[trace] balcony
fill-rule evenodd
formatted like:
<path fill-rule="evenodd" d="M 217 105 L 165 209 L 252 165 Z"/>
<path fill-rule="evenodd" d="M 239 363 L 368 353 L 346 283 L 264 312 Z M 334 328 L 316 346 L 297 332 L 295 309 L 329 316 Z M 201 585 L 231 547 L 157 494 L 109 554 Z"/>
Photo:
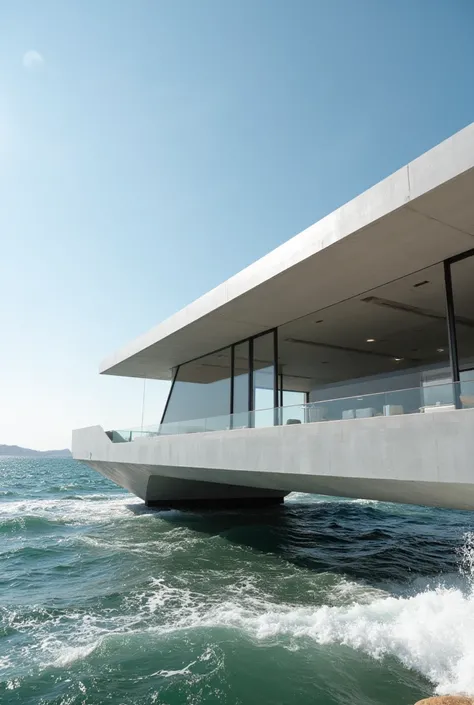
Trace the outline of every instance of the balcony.
<path fill-rule="evenodd" d="M 161 436 L 255 428 L 261 428 L 286 425 L 331 422 L 399 415 L 437 413 L 458 409 L 474 408 L 474 379 L 456 383 L 426 384 L 420 387 L 326 400 L 295 405 L 249 411 L 207 418 L 185 420 L 144 427 L 110 431 L 106 434 L 115 443 L 131 442 L 137 439 Z"/>

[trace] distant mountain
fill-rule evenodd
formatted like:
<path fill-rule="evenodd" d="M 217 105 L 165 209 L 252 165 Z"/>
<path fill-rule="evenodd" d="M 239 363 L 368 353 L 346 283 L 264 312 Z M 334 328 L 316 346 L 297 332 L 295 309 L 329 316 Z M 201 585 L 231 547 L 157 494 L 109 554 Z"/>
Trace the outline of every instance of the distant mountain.
<path fill-rule="evenodd" d="M 15 445 L 8 445 L 0 444 L 0 456 L 29 457 L 48 457 L 71 458 L 72 455 L 69 449 L 53 450 L 40 451 L 22 447 Z"/>

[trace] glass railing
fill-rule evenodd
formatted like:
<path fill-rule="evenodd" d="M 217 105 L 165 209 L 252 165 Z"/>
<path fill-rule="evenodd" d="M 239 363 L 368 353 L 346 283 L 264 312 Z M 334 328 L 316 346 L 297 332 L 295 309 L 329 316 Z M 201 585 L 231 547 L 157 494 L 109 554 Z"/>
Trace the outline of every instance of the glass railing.
<path fill-rule="evenodd" d="M 130 442 L 139 438 L 149 437 L 158 435 L 159 426 L 155 426 L 153 431 L 140 428 L 135 429 L 117 430 L 108 431 L 107 434 L 112 442 L 117 443 Z"/>
<path fill-rule="evenodd" d="M 304 404 L 244 412 L 213 417 L 174 422 L 142 428 L 113 431 L 108 432 L 109 438 L 114 442 L 127 442 L 149 437 L 241 429 L 271 427 L 277 425 L 287 425 L 399 415 L 425 413 L 434 413 L 458 409 L 474 408 L 474 378 L 456 383 L 429 383 L 420 387 L 348 397 L 316 401 Z"/>

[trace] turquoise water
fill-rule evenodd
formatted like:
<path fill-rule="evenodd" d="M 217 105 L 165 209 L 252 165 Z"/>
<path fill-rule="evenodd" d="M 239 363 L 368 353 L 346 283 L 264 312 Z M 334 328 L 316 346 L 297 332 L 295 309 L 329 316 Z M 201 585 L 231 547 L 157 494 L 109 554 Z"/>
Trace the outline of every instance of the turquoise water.
<path fill-rule="evenodd" d="M 283 506 L 256 512 L 155 512 L 89 469 L 69 459 L 0 459 L 0 702 L 4 705 L 84 705 L 199 704 L 408 705 L 435 692 L 474 692 L 474 597 L 471 585 L 474 551 L 473 514 L 292 494 Z"/>

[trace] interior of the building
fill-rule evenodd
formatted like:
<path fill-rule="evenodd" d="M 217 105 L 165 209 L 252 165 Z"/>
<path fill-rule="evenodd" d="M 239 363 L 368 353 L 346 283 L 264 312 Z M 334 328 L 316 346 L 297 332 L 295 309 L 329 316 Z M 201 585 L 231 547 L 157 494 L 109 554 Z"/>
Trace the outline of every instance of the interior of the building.
<path fill-rule="evenodd" d="M 162 422 L 170 428 L 185 422 L 186 430 L 207 430 L 253 426 L 398 413 L 408 413 L 448 406 L 474 406 L 474 254 L 449 263 L 447 274 L 443 262 L 322 309 L 315 304 L 314 312 L 278 328 L 180 366 L 177 370 Z M 452 296 L 447 295 L 447 276 L 451 278 Z M 452 299 L 451 334 L 448 310 Z M 274 414 L 274 407 L 283 407 L 283 411 Z"/>

